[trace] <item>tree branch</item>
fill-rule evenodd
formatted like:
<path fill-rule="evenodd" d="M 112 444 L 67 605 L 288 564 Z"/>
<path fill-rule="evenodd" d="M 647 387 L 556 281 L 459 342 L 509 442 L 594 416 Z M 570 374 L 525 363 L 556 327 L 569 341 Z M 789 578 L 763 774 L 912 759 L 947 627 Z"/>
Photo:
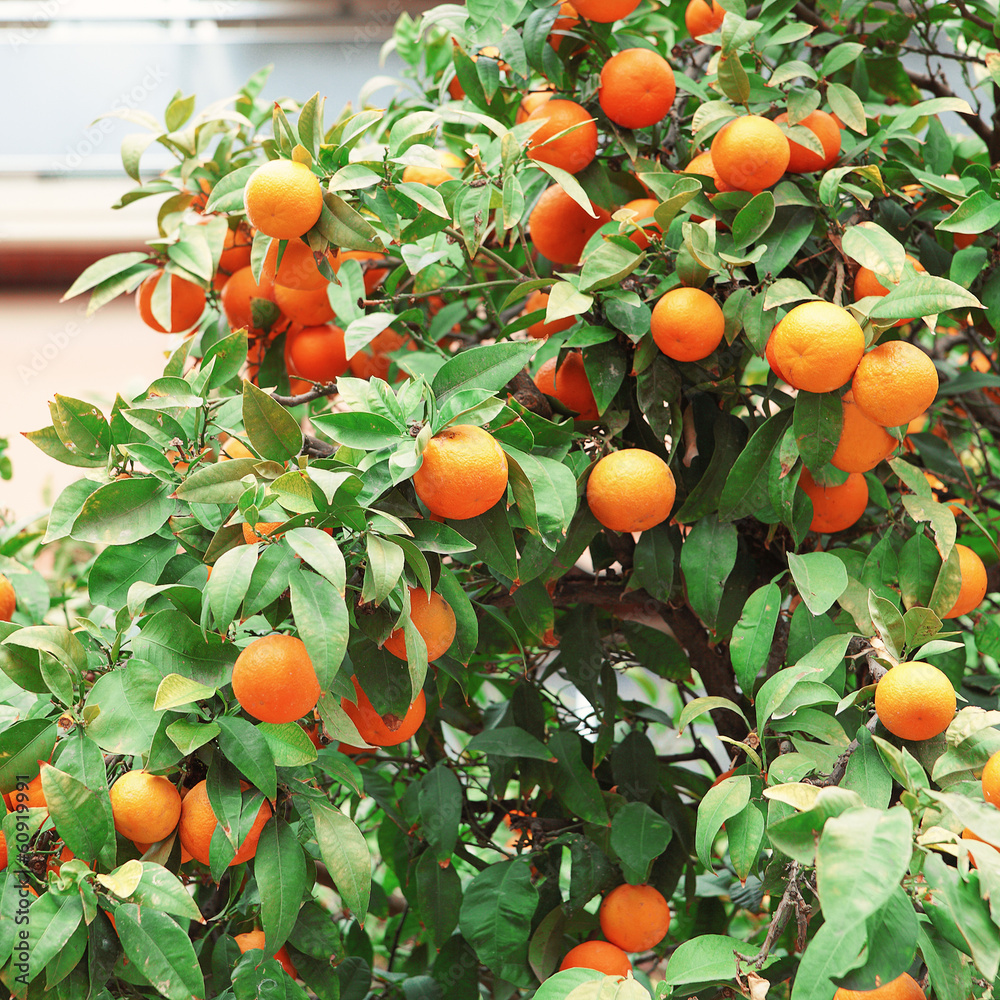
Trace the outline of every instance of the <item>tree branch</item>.
<path fill-rule="evenodd" d="M 316 386 L 311 390 L 301 394 L 288 396 L 272 393 L 270 397 L 283 406 L 292 407 L 310 402 L 314 400 L 336 394 L 337 388 L 335 381 Z"/>
<path fill-rule="evenodd" d="M 510 380 L 505 388 L 510 395 L 525 408 L 547 419 L 552 417 L 552 409 L 546 397 L 539 389 L 526 370 L 522 370 Z"/>

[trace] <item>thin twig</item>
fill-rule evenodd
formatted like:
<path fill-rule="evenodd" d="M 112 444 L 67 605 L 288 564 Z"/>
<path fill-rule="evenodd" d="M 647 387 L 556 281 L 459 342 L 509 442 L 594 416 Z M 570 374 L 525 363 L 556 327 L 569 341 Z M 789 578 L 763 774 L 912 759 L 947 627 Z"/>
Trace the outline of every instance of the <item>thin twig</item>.
<path fill-rule="evenodd" d="M 321 398 L 336 394 L 338 390 L 335 381 L 314 386 L 313 389 L 301 394 L 288 396 L 272 393 L 270 397 L 284 407 L 294 407 Z"/>
<path fill-rule="evenodd" d="M 480 245 L 476 255 L 482 254 L 502 267 L 510 274 L 521 281 L 526 280 L 525 275 L 501 256 L 484 246 Z M 460 232 L 450 228 L 445 228 L 444 232 L 458 241 L 464 251 L 465 247 L 464 238 Z"/>

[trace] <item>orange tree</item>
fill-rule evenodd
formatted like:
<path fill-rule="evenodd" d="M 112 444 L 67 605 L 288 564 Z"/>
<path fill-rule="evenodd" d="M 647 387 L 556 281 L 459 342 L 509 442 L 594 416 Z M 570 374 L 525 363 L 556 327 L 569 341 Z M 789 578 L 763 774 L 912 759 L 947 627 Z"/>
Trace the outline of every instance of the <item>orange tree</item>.
<path fill-rule="evenodd" d="M 171 336 L 164 374 L 106 411 L 62 395 L 51 401 L 52 424 L 27 436 L 52 458 L 87 471 L 58 497 L 45 524 L 4 530 L 0 772 L 7 862 L 0 900 L 0 978 L 16 997 L 597 998 L 791 995 L 792 1000 L 830 1000 L 838 989 L 958 1000 L 991 995 L 1000 967 L 1000 757 L 996 695 L 1000 629 L 995 617 L 999 302 L 995 4 L 745 3 L 476 0 L 399 21 L 392 44 L 410 78 L 386 107 L 326 113 L 322 99 L 264 101 L 262 73 L 224 107 L 176 95 L 161 121 L 124 110 L 143 130 L 123 142 L 123 167 L 136 183 L 120 200 L 163 199 L 148 247 L 93 264 L 67 294 L 90 293 L 90 309 L 137 289 L 136 336 Z M 143 178 L 141 155 L 155 141 L 177 156 L 176 168 Z M 31 567 L 44 546 L 56 561 L 48 583 Z"/>

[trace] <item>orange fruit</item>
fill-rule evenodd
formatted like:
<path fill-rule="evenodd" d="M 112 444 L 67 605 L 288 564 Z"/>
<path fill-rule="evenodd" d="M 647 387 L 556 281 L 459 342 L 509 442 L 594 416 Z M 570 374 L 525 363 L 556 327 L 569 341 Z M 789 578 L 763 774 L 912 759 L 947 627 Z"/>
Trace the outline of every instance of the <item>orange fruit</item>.
<path fill-rule="evenodd" d="M 298 638 L 282 634 L 273 634 L 255 640 L 242 650 L 234 664 L 232 679 L 233 693 L 242 708 L 255 718 L 265 722 L 278 723 L 293 722 L 314 710 L 320 695 L 320 686 L 304 643 Z"/>
<path fill-rule="evenodd" d="M 928 663 L 916 661 L 907 661 L 894 666 L 878 681 L 875 694 L 875 709 L 881 723 L 892 734 L 905 740 L 926 740 L 938 735 L 947 729 L 956 713 L 957 702 L 955 692 L 949 679 L 942 671 Z"/>
<path fill-rule="evenodd" d="M 183 848 L 189 852 L 192 858 L 203 864 L 209 865 L 209 852 L 212 835 L 219 824 L 208 797 L 206 780 L 202 780 L 190 789 L 187 795 L 183 797 L 179 833 Z M 272 814 L 271 804 L 265 799 L 260 805 L 257 815 L 250 830 L 230 863 L 230 867 L 250 860 L 256 853 L 260 833 Z"/>
<path fill-rule="evenodd" d="M 408 336 L 398 333 L 390 327 L 375 336 L 366 348 L 354 354 L 348 361 L 350 371 L 355 377 L 364 379 L 379 378 L 387 381 L 392 361 L 390 354 L 403 348 L 412 351 L 417 349 L 416 345 Z M 400 370 L 397 380 L 407 377 L 404 371 Z"/>
<path fill-rule="evenodd" d="M 996 806 L 1000 806 L 1000 750 L 990 757 L 983 770 L 981 780 L 984 800 Z"/>
<path fill-rule="evenodd" d="M 275 283 L 274 290 L 274 299 L 284 315 L 294 322 L 307 327 L 322 326 L 336 317 L 328 298 L 326 286 L 316 289 L 306 290 L 292 289 Z"/>
<path fill-rule="evenodd" d="M 745 115 L 730 121 L 714 136 L 711 147 L 712 160 L 720 176 L 737 190 L 759 192 L 774 185 L 785 174 L 790 158 L 789 142 L 779 127 L 773 121 L 757 115 Z"/>
<path fill-rule="evenodd" d="M 27 782 L 27 788 L 17 793 L 15 797 L 17 805 L 26 808 L 47 808 L 47 804 L 41 781 L 41 773 Z M 46 762 L 39 762 L 42 767 L 47 766 Z"/>
<path fill-rule="evenodd" d="M 435 187 L 449 180 L 455 179 L 457 175 L 450 171 L 461 170 L 465 165 L 465 161 L 455 154 L 446 150 L 440 150 L 435 153 L 441 165 L 437 167 L 414 165 L 405 166 L 401 178 L 403 182 L 420 183 Z"/>
<path fill-rule="evenodd" d="M 582 943 L 569 951 L 560 964 L 559 971 L 574 968 L 587 968 L 609 975 L 624 977 L 633 969 L 625 952 L 620 948 L 608 942 L 595 940 Z"/>
<path fill-rule="evenodd" d="M 774 345 L 775 345 L 774 331 L 772 330 L 765 347 L 765 357 L 771 369 L 781 381 L 788 383 L 788 379 L 781 369 L 776 357 Z"/>
<path fill-rule="evenodd" d="M 596 218 L 592 217 L 558 186 L 553 184 L 542 193 L 529 217 L 530 234 L 536 250 L 551 263 L 574 267 L 579 264 L 585 247 L 590 238 L 610 219 L 610 214 L 603 208 L 595 205 Z"/>
<path fill-rule="evenodd" d="M 115 829 L 128 839 L 155 843 L 167 837 L 177 827 L 181 810 L 181 798 L 175 786 L 165 777 L 133 769 L 120 776 L 110 788 L 110 798 Z"/>
<path fill-rule="evenodd" d="M 221 305 L 231 329 L 246 328 L 254 335 L 258 336 L 263 332 L 254 327 L 252 312 L 253 299 L 263 299 L 273 302 L 275 298 L 273 284 L 262 272 L 260 284 L 254 280 L 251 266 L 246 266 L 236 271 L 223 286 L 220 296 Z"/>
<path fill-rule="evenodd" d="M 553 99 L 544 103 L 529 115 L 527 121 L 544 123 L 530 137 L 527 156 L 531 159 L 555 166 L 574 174 L 584 170 L 595 158 L 598 146 L 598 130 L 589 113 L 578 102 L 562 99 Z M 560 136 L 567 129 L 573 129 Z"/>
<path fill-rule="evenodd" d="M 590 20 L 599 23 L 610 23 L 628 16 L 633 11 L 637 8 L 640 0 L 574 0 L 573 5 L 577 13 Z"/>
<path fill-rule="evenodd" d="M 555 96 L 554 91 L 549 89 L 529 92 L 522 101 L 516 113 L 515 124 L 520 124 L 525 121 L 532 112 L 536 110 Z"/>
<path fill-rule="evenodd" d="M 417 496 L 432 513 L 448 519 L 467 519 L 480 515 L 491 508 L 507 494 L 508 464 L 506 456 L 499 444 L 488 432 L 477 426 L 457 424 L 449 426 L 431 438 L 424 451 L 421 465 L 411 479 Z"/>
<path fill-rule="evenodd" d="M 615 54 L 602 67 L 598 92 L 600 106 L 611 121 L 621 126 L 632 129 L 646 127 L 656 124 L 668 114 L 676 96 L 676 86 L 673 72 L 668 62 L 657 53 L 645 48 L 629 48 Z"/>
<path fill-rule="evenodd" d="M 294 239 L 301 236 L 314 226 L 320 217 L 323 205 L 323 197 L 319 179 L 305 164 L 279 159 L 270 161 L 257 168 L 247 181 L 244 190 L 245 207 L 250 223 L 264 234 L 276 239 Z"/>
<path fill-rule="evenodd" d="M 599 912 L 601 929 L 608 941 L 629 953 L 643 952 L 653 948 L 663 940 L 669 928 L 671 914 L 667 901 L 659 891 L 650 885 L 634 885 L 622 884 L 611 891 L 602 901 Z"/>
<path fill-rule="evenodd" d="M 853 991 L 842 988 L 838 988 L 833 1000 L 926 1000 L 924 992 L 913 978 L 904 972 L 894 980 L 871 991 Z"/>
<path fill-rule="evenodd" d="M 556 333 L 562 332 L 575 324 L 576 316 L 570 316 L 562 319 L 546 323 L 544 319 L 539 320 L 527 327 L 527 334 L 534 339 L 546 339 Z M 546 309 L 549 298 L 549 293 L 537 289 L 529 295 L 525 303 L 524 314 Z"/>
<path fill-rule="evenodd" d="M 224 246 L 220 258 L 217 278 L 231 275 L 241 268 L 249 266 L 251 262 L 251 255 L 252 239 L 244 222 L 236 229 L 228 229 L 224 238 Z M 221 287 L 222 281 L 217 287 Z"/>
<path fill-rule="evenodd" d="M 710 294 L 696 288 L 680 287 L 669 291 L 658 300 L 652 312 L 651 327 L 653 339 L 660 351 L 670 358 L 680 361 L 694 361 L 706 358 L 719 346 L 725 332 L 725 322 L 722 309 Z"/>
<path fill-rule="evenodd" d="M 328 383 L 334 381 L 348 370 L 348 362 L 345 349 L 344 330 L 332 324 L 308 326 L 286 336 L 284 355 L 287 373 L 297 381 L 304 380 L 298 391 L 307 391 L 311 383 Z"/>
<path fill-rule="evenodd" d="M 402 719 L 391 715 L 381 716 L 377 713 L 355 677 L 351 677 L 356 693 L 355 703 L 343 698 L 341 704 L 343 709 L 354 723 L 363 739 L 372 746 L 386 747 L 399 745 L 414 735 L 424 720 L 426 709 L 426 702 L 424 691 L 420 691 Z"/>
<path fill-rule="evenodd" d="M 654 221 L 654 213 L 659 204 L 656 198 L 642 198 L 629 201 L 622 206 L 623 209 L 628 209 L 636 213 L 636 217 L 632 220 L 635 225 L 640 227 L 629 235 L 632 242 L 641 250 L 645 250 L 650 244 L 648 232 L 653 231 L 662 234 L 662 228 Z"/>
<path fill-rule="evenodd" d="M 898 443 L 882 426 L 871 421 L 861 410 L 855 401 L 852 390 L 848 390 L 842 398 L 843 420 L 840 438 L 830 463 L 842 471 L 862 473 L 872 470 L 883 460 L 894 452 Z"/>
<path fill-rule="evenodd" d="M 959 556 L 961 579 L 961 590 L 951 609 L 941 617 L 946 619 L 955 618 L 969 613 L 979 606 L 985 597 L 988 585 L 986 568 L 977 553 L 963 544 L 956 543 L 955 548 Z"/>
<path fill-rule="evenodd" d="M 16 595 L 13 586 L 8 578 L 4 575 L 0 575 L 0 621 L 10 622 L 16 607 Z"/>
<path fill-rule="evenodd" d="M 854 373 L 864 353 L 865 337 L 861 327 L 846 309 L 829 302 L 812 301 L 793 307 L 771 333 L 773 355 L 783 374 L 783 380 L 795 388 L 816 393 L 831 391 L 844 385 Z"/>
<path fill-rule="evenodd" d="M 559 13 L 553 24 L 547 40 L 550 45 L 556 52 L 560 51 L 560 47 L 568 32 L 572 32 L 580 23 L 575 7 L 570 2 L 561 2 Z M 585 43 L 575 52 L 570 55 L 575 55 L 589 47 Z"/>
<path fill-rule="evenodd" d="M 906 424 L 929 408 L 937 393 L 939 382 L 936 370 L 930 357 L 919 348 L 905 341 L 890 341 L 877 346 L 862 357 L 854 374 L 852 389 L 857 405 L 869 419 L 883 426 L 898 426 Z"/>
<path fill-rule="evenodd" d="M 165 272 L 162 268 L 146 278 L 140 285 L 136 295 L 136 302 L 140 317 L 146 325 L 158 332 L 165 333 L 178 333 L 189 329 L 197 323 L 203 313 L 206 299 L 205 290 L 198 285 L 176 274 L 170 274 L 170 328 L 166 330 L 154 316 L 152 310 L 152 297 L 161 277 Z"/>
<path fill-rule="evenodd" d="M 865 297 L 871 296 L 882 297 L 888 294 L 891 289 L 882 283 L 881 279 L 871 270 L 865 267 L 860 267 L 855 276 L 853 286 L 854 301 L 856 302 Z M 919 273 L 927 273 L 924 267 L 913 255 L 905 254 L 906 261 Z M 893 326 L 897 327 L 913 322 L 914 318 L 904 318 L 896 321 Z"/>
<path fill-rule="evenodd" d="M 440 657 L 450 648 L 456 633 L 456 616 L 450 604 L 438 593 L 433 590 L 429 595 L 423 588 L 409 587 L 411 622 L 427 645 L 427 661 L 432 662 Z M 383 647 L 399 659 L 407 660 L 404 632 L 403 628 L 396 628 L 384 642 Z"/>
<path fill-rule="evenodd" d="M 809 497 L 813 505 L 813 515 L 809 530 L 819 533 L 830 534 L 843 530 L 857 522 L 865 511 L 868 501 L 868 484 L 861 473 L 851 472 L 843 484 L 835 486 L 821 486 L 816 483 L 808 469 L 803 466 L 798 485 Z"/>
<path fill-rule="evenodd" d="M 653 527 L 667 518 L 673 505 L 676 492 L 674 477 L 666 463 L 657 455 L 641 449 L 630 448 L 614 452 L 602 458 L 594 465 L 587 483 L 587 499 L 591 512 L 602 525 L 616 531 L 637 532 Z"/>
<path fill-rule="evenodd" d="M 710 4 L 702 0 L 690 0 L 686 8 L 684 18 L 686 27 L 690 35 L 695 38 L 714 32 L 721 26 L 725 16 L 725 10 L 714 0 Z"/>
<path fill-rule="evenodd" d="M 585 370 L 582 354 L 576 351 L 570 351 L 556 370 L 559 357 L 551 358 L 541 365 L 534 377 L 534 382 L 540 391 L 553 397 L 578 414 L 576 419 L 594 421 L 599 419 L 599 413 L 592 389 Z"/>
<path fill-rule="evenodd" d="M 841 146 L 841 132 L 833 116 L 821 110 L 815 110 L 795 124 L 807 128 L 817 136 L 823 148 L 823 156 L 793 140 L 788 138 L 790 156 L 786 172 L 795 173 L 802 173 L 828 169 L 838 158 Z M 788 114 L 783 112 L 774 119 L 776 123 L 788 122 Z"/>
<path fill-rule="evenodd" d="M 351 259 L 357 260 L 361 264 L 366 294 L 371 295 L 374 291 L 389 274 L 389 268 L 375 266 L 377 262 L 385 261 L 385 254 L 371 251 L 341 250 L 332 259 L 331 263 L 335 274 L 344 261 Z"/>
<path fill-rule="evenodd" d="M 736 190 L 733 186 L 727 183 L 719 174 L 715 166 L 710 149 L 695 156 L 684 169 L 683 172 L 710 177 L 714 182 L 717 193 Z M 710 193 L 707 197 L 711 198 L 715 196 Z M 702 0 L 695 0 L 696 3 Z"/>
<path fill-rule="evenodd" d="M 261 274 L 274 283 L 294 290 L 311 291 L 326 288 L 330 281 L 320 272 L 313 250 L 301 240 L 291 240 L 287 243 L 279 265 L 276 270 L 277 253 L 280 241 L 273 240 L 265 257 Z M 333 251 L 328 251 L 326 255 L 329 262 L 333 256 Z"/>
<path fill-rule="evenodd" d="M 262 536 L 271 536 L 273 533 L 276 540 L 283 535 L 283 532 L 274 533 L 276 529 L 284 522 L 257 522 L 252 525 L 248 522 L 244 522 L 242 527 L 244 539 L 247 544 L 260 541 Z"/>
<path fill-rule="evenodd" d="M 263 950 L 265 941 L 264 930 L 256 929 L 245 933 L 235 935 L 234 939 L 241 953 L 256 949 Z M 298 977 L 297 971 L 288 954 L 286 947 L 282 945 L 273 957 L 277 960 L 289 976 L 294 980 Z"/>

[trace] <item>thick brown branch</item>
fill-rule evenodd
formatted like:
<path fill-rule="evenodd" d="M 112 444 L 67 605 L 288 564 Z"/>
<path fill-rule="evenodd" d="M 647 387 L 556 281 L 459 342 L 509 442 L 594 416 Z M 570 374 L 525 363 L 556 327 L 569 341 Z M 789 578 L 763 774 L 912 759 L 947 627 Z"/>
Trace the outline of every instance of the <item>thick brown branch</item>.
<path fill-rule="evenodd" d="M 522 407 L 548 419 L 552 418 L 552 409 L 544 394 L 540 391 L 526 369 L 520 372 L 507 384 L 506 389 Z"/>

